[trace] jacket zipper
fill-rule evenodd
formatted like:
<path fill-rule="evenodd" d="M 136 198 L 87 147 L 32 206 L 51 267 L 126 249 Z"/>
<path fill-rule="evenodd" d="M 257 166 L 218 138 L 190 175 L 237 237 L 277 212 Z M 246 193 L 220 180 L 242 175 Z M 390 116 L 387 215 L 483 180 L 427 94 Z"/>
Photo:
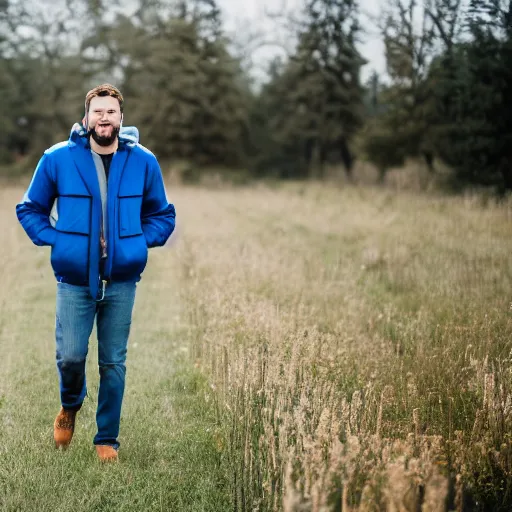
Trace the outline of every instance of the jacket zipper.
<path fill-rule="evenodd" d="M 113 249 L 114 251 L 113 237 L 115 213 L 115 201 L 110 196 L 112 187 L 110 182 L 115 178 L 112 178 L 116 158 L 119 148 L 114 154 L 111 161 L 109 175 L 107 181 L 107 223 L 108 227 L 107 232 L 107 238 L 104 242 L 109 250 L 107 254 L 107 258 L 105 262 L 104 275 L 105 278 L 109 279 L 111 275 L 112 267 Z"/>
<path fill-rule="evenodd" d="M 102 297 L 98 300 L 102 301 L 104 299 L 107 281 L 111 273 L 107 270 L 107 266 L 109 266 L 110 261 L 108 249 L 111 245 L 108 240 L 111 229 L 107 229 L 107 237 L 105 237 L 105 220 L 103 216 L 103 206 L 101 212 L 100 237 L 100 245 L 101 249 L 100 264 L 102 261 L 103 279 L 100 271 L 98 278 L 101 283 Z M 109 210 L 111 201 L 109 201 L 110 185 L 109 183 L 111 174 L 110 170 L 106 179 L 107 194 L 106 195 L 107 224 L 110 224 L 110 214 Z M 110 164 L 110 169 L 112 168 L 112 162 L 114 159 L 115 153 Z"/>

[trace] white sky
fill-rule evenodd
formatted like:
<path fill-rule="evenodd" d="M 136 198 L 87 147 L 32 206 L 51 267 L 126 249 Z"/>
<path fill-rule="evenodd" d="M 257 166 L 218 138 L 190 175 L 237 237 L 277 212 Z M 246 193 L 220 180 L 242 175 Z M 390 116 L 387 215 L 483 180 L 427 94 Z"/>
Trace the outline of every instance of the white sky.
<path fill-rule="evenodd" d="M 269 40 L 276 40 L 286 43 L 277 29 L 277 22 L 268 19 L 265 14 L 265 10 L 272 12 L 280 11 L 282 6 L 289 12 L 297 12 L 304 0 L 218 0 L 218 4 L 223 11 L 226 31 L 236 40 L 245 41 L 252 32 L 263 31 Z M 384 48 L 381 39 L 377 33 L 375 24 L 371 21 L 371 17 L 379 17 L 381 0 L 359 0 L 362 14 L 361 21 L 363 28 L 367 33 L 363 36 L 364 42 L 358 47 L 362 55 L 369 63 L 362 70 L 362 80 L 365 81 L 372 71 L 376 70 L 379 74 L 385 74 Z M 257 67 L 263 67 L 266 61 L 274 55 L 281 53 L 278 46 L 265 46 L 254 53 L 254 62 Z M 255 73 L 260 74 L 257 68 Z"/>

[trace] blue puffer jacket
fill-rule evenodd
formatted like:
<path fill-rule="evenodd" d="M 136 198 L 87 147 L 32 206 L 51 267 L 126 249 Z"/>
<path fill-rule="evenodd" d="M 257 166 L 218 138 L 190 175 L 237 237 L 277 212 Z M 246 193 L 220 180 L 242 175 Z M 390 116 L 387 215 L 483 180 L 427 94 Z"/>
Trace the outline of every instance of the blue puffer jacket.
<path fill-rule="evenodd" d="M 48 245 L 52 247 L 51 262 L 57 281 L 80 285 L 88 285 L 93 298 L 97 298 L 100 281 L 100 228 L 102 217 L 102 208 L 98 178 L 89 143 L 81 126 L 74 125 L 68 141 L 57 144 L 46 151 L 39 162 L 30 185 L 21 203 L 16 206 L 17 218 L 35 245 Z M 151 152 L 138 143 L 138 131 L 133 128 L 122 128 L 119 137 L 119 147 L 112 160 L 108 179 L 107 220 L 107 241 L 108 255 L 104 268 L 104 278 L 114 281 L 139 281 L 147 262 L 148 248 L 164 245 L 175 228 L 175 208 L 167 200 L 161 171 L 156 158 Z M 57 220 L 54 227 L 50 221 L 50 214 L 56 198 Z"/>

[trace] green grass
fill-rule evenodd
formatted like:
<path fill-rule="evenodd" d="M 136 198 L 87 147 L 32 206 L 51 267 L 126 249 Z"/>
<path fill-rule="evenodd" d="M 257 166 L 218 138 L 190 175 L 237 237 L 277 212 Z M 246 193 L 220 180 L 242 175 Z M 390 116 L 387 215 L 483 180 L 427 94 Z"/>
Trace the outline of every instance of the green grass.
<path fill-rule="evenodd" d="M 222 453 L 218 443 L 223 434 L 216 422 L 214 406 L 203 377 L 179 357 L 174 359 L 167 378 L 147 379 L 142 388 L 129 379 L 121 437 L 120 463 L 113 465 L 99 464 L 91 442 L 95 432 L 94 418 L 96 402 L 94 397 L 87 398 L 79 414 L 73 443 L 66 452 L 54 450 L 51 426 L 56 409 L 57 395 L 50 390 L 57 383 L 53 371 L 36 369 L 36 364 L 28 364 L 18 371 L 27 373 L 16 378 L 16 392 L 3 397 L 0 408 L 2 446 L 0 450 L 0 511 L 67 511 L 71 510 L 98 511 L 135 511 L 146 510 L 221 511 L 230 509 L 227 481 L 222 469 Z"/>
<path fill-rule="evenodd" d="M 512 203 L 482 205 L 476 198 L 423 196 L 362 187 L 331 188 L 315 183 L 232 189 L 181 188 L 169 192 L 178 209 L 179 227 L 171 247 L 154 251 L 138 291 L 128 358 L 127 386 L 121 428 L 120 465 L 100 467 L 93 452 L 95 397 L 97 392 L 96 343 L 92 338 L 88 368 L 89 396 L 79 417 L 76 438 L 68 453 L 55 452 L 51 442 L 51 426 L 59 405 L 53 341 L 55 284 L 49 270 L 47 250 L 33 247 L 19 227 L 11 222 L 14 198 L 21 197 L 21 190 L 7 191 L 0 199 L 0 213 L 5 229 L 0 231 L 0 244 L 5 252 L 0 303 L 0 510 L 259 510 L 339 510 L 340 505 L 351 510 L 462 510 L 512 510 L 512 381 L 511 238 Z"/>
<path fill-rule="evenodd" d="M 224 433 L 218 423 L 214 396 L 206 380 L 193 365 L 188 355 L 187 326 L 182 322 L 174 251 L 165 248 L 152 253 L 146 273 L 138 288 L 127 360 L 127 379 L 121 424 L 119 464 L 103 465 L 97 459 L 92 441 L 96 431 L 95 419 L 98 385 L 96 334 L 91 337 L 87 367 L 88 395 L 78 416 L 73 442 L 67 451 L 57 451 L 53 444 L 53 420 L 60 407 L 54 343 L 55 282 L 49 266 L 49 250 L 32 246 L 19 227 L 13 224 L 12 213 L 19 191 L 8 196 L 0 213 L 3 225 L 11 225 L 0 238 L 8 254 L 2 277 L 3 284 L 0 300 L 0 511 L 41 512 L 52 511 L 177 511 L 218 512 L 232 509 L 229 482 L 225 468 Z"/>
<path fill-rule="evenodd" d="M 124 439 L 119 464 L 103 465 L 98 462 L 90 441 L 93 434 L 93 403 L 87 401 L 79 418 L 76 436 L 69 450 L 58 453 L 52 446 L 50 428 L 44 423 L 51 422 L 51 414 L 37 414 L 33 421 L 28 421 L 24 408 L 31 405 L 24 401 L 16 407 L 16 413 L 12 415 L 11 435 L 3 436 L 2 463 L 0 467 L 0 509 L 9 511 L 84 510 L 90 511 L 147 510 L 219 511 L 229 509 L 229 496 L 226 492 L 226 481 L 220 470 L 221 456 L 215 442 L 215 417 L 200 395 L 204 386 L 200 378 L 192 373 L 185 372 L 171 376 L 167 386 L 159 388 L 160 393 L 151 400 L 131 408 L 130 417 L 123 423 Z M 179 412 L 170 419 L 166 410 L 169 406 Z M 162 402 L 162 391 L 170 396 L 169 402 Z"/>
<path fill-rule="evenodd" d="M 3 406 L 3 417 L 10 416 L 11 426 L 2 432 L 3 447 L 0 469 L 0 509 L 8 511 L 67 511 L 71 510 L 106 511 L 174 510 L 179 511 L 214 511 L 229 510 L 229 495 L 227 491 L 227 481 L 221 469 L 222 455 L 216 440 L 219 431 L 211 405 L 204 401 L 205 383 L 194 370 L 186 369 L 172 375 L 165 384 L 160 386 L 154 396 L 131 406 L 122 427 L 124 434 L 119 464 L 104 465 L 98 462 L 90 440 L 94 433 L 94 400 L 87 400 L 79 416 L 76 434 L 71 447 L 64 452 L 54 450 L 51 438 L 52 408 L 46 407 L 32 416 L 25 411 L 33 409 L 32 393 L 12 407 Z"/>

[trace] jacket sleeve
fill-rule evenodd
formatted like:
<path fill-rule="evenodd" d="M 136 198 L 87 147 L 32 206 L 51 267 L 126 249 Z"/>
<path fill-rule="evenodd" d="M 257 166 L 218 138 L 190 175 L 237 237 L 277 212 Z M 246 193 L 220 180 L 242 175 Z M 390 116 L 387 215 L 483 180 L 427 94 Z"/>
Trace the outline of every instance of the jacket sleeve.
<path fill-rule="evenodd" d="M 38 246 L 55 245 L 56 231 L 51 224 L 49 218 L 50 214 L 56 194 L 56 186 L 55 181 L 52 175 L 51 167 L 48 154 L 44 154 L 40 160 L 35 171 L 31 182 L 22 200 L 16 207 L 17 218 L 33 243 Z"/>
<path fill-rule="evenodd" d="M 175 226 L 175 210 L 174 205 L 168 203 L 167 199 L 161 170 L 155 157 L 148 165 L 141 215 L 142 227 L 148 247 L 156 247 L 164 245 L 174 230 Z"/>

